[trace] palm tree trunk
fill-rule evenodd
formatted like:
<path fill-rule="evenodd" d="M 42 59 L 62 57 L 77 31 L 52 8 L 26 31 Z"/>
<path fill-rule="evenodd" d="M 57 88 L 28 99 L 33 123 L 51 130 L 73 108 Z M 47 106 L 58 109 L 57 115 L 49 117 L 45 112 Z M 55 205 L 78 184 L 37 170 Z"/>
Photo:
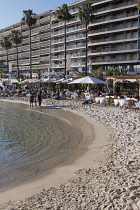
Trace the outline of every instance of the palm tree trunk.
<path fill-rule="evenodd" d="M 87 33 L 88 35 L 87 31 L 88 33 L 87 22 L 86 25 L 86 55 L 85 68 L 85 76 L 87 76 L 87 68 L 88 54 L 88 40 Z"/>
<path fill-rule="evenodd" d="M 31 28 L 29 28 L 29 39 L 30 53 L 30 79 L 32 79 L 32 55 L 31 42 Z"/>
<path fill-rule="evenodd" d="M 7 58 L 7 68 L 9 74 L 9 65 L 8 54 L 8 50 L 6 50 Z"/>
<path fill-rule="evenodd" d="M 18 57 L 18 47 L 16 45 L 17 58 L 17 76 L 19 79 L 19 70 Z"/>
<path fill-rule="evenodd" d="M 65 34 L 65 65 L 64 78 L 66 77 L 66 70 L 67 64 L 66 51 L 66 19 L 65 21 L 64 25 L 65 24 L 64 28 Z"/>

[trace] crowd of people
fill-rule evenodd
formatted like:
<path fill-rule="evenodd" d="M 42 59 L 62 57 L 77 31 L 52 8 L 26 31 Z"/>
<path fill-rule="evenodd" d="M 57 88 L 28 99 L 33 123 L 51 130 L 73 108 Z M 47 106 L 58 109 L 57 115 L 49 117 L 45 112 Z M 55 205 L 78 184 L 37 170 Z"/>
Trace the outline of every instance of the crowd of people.
<path fill-rule="evenodd" d="M 129 95 L 129 97 L 124 95 L 120 95 L 117 90 L 116 92 L 116 96 L 110 95 L 112 94 L 108 91 L 106 92 L 92 89 L 91 87 L 88 89 L 83 90 L 85 91 L 74 89 L 72 89 L 72 87 L 66 89 L 62 88 L 61 89 L 56 86 L 49 88 L 51 87 L 35 87 L 29 86 L 28 88 L 28 85 L 20 86 L 13 85 L 11 86 L 5 86 L 2 88 L 0 88 L 0 96 L 3 97 L 7 97 L 11 98 L 13 97 L 17 97 L 24 100 L 29 101 L 30 107 L 31 108 L 35 107 L 38 105 L 40 108 L 42 101 L 42 99 L 51 98 L 58 100 L 61 99 L 70 99 L 74 100 L 81 99 L 83 100 L 82 104 L 87 104 L 91 103 L 100 104 L 116 104 L 114 105 L 121 103 L 121 107 L 127 102 L 128 104 L 128 100 L 125 99 L 133 99 L 134 97 Z M 135 106 L 135 103 L 139 100 L 133 100 L 133 104 L 131 105 Z"/>

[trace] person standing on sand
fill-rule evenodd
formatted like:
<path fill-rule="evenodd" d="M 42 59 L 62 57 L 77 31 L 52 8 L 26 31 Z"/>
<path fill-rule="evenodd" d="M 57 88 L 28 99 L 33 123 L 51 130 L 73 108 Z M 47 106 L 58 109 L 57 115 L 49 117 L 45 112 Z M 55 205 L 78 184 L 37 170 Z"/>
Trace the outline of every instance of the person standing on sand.
<path fill-rule="evenodd" d="M 41 106 L 42 97 L 41 94 L 43 92 L 40 91 L 39 95 L 38 93 L 38 98 L 39 106 Z"/>
<path fill-rule="evenodd" d="M 36 107 L 37 105 L 37 99 L 35 97 L 34 101 Z"/>
<path fill-rule="evenodd" d="M 30 107 L 34 108 L 33 107 L 34 97 L 32 93 L 30 96 Z"/>

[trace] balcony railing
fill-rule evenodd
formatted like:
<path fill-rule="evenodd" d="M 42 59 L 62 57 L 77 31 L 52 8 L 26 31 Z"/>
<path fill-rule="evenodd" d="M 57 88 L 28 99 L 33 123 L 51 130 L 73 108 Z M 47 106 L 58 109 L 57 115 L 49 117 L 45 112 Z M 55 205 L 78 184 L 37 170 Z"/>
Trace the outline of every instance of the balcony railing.
<path fill-rule="evenodd" d="M 75 26 L 76 27 L 67 28 L 66 31 L 67 33 L 72 32 L 74 32 L 80 30 L 80 29 L 84 29 L 86 27 L 83 25 L 81 25 L 77 27 Z M 53 36 L 58 35 L 64 34 L 64 29 L 59 30 L 53 31 L 52 35 L 55 35 Z"/>
<path fill-rule="evenodd" d="M 66 39 L 68 41 L 72 41 L 78 39 L 85 39 L 85 35 L 84 34 L 80 34 L 78 35 L 74 35 L 69 37 L 69 35 Z M 57 42 L 57 44 L 62 42 L 63 44 L 64 40 L 64 39 L 56 39 L 58 40 L 54 40 L 53 39 L 52 44 L 56 44 Z"/>
<path fill-rule="evenodd" d="M 52 56 L 52 59 L 64 59 L 64 55 L 60 55 L 58 56 Z"/>
<path fill-rule="evenodd" d="M 86 65 L 85 64 L 85 62 L 77 62 L 75 63 L 71 63 L 71 67 L 80 66 Z"/>
<path fill-rule="evenodd" d="M 63 64 L 52 64 L 51 67 L 56 68 L 64 68 L 66 66 Z"/>
<path fill-rule="evenodd" d="M 129 38 L 119 40 L 121 39 L 119 38 L 112 38 L 104 39 L 104 38 L 96 40 L 91 41 L 90 40 L 88 44 L 90 45 L 94 45 L 95 43 L 95 45 L 99 43 L 103 43 L 107 44 L 105 43 L 116 42 L 121 42 L 119 41 L 123 42 L 121 41 L 125 42 L 132 41 L 136 41 L 137 39 L 137 37 L 131 37 Z"/>
<path fill-rule="evenodd" d="M 78 48 L 80 48 L 83 47 L 81 48 L 85 47 L 85 44 L 81 44 L 83 43 L 77 45 L 67 46 L 67 48 L 68 50 Z"/>
<path fill-rule="evenodd" d="M 103 3 L 106 2 L 109 2 L 107 1 L 112 2 L 111 0 L 94 0 L 94 3 L 92 5 L 96 4 L 97 3 L 101 3 L 99 2 Z M 132 1 L 127 1 L 127 5 L 134 4 L 134 2 Z"/>
<path fill-rule="evenodd" d="M 113 5 L 110 4 L 110 5 L 100 9 L 95 10 L 94 13 L 98 13 L 103 12 L 108 10 L 117 9 L 118 9 L 129 6 L 130 7 L 132 5 L 137 6 L 132 2 L 130 3 L 129 1 L 129 5 L 127 2 L 123 3 L 125 2 L 121 3 L 119 5 L 119 3 L 116 5 L 111 4 Z"/>
<path fill-rule="evenodd" d="M 91 34 L 103 32 L 115 30 L 119 30 L 124 29 L 124 31 L 127 29 L 132 29 L 132 28 L 136 29 L 134 28 L 138 26 L 136 25 L 131 26 L 133 27 L 121 27 L 117 28 L 117 24 L 116 26 L 112 27 L 105 28 L 96 30 L 93 30 L 89 31 L 89 34 Z"/>
<path fill-rule="evenodd" d="M 84 66 L 85 64 L 85 62 L 74 62 L 76 63 L 71 63 L 71 67 L 75 67 L 78 66 L 76 67 L 80 66 Z M 64 68 L 66 66 L 63 64 L 52 64 L 51 67 L 54 68 Z"/>
<path fill-rule="evenodd" d="M 133 17 L 137 16 L 137 12 L 133 12 L 133 13 L 124 14 L 117 16 L 113 16 L 109 17 L 108 15 L 108 17 L 95 20 L 93 21 L 95 22 L 90 23 L 89 27 L 90 26 L 93 25 L 97 23 L 99 23 L 103 22 L 101 23 L 106 22 L 111 22 L 109 21 L 120 19 L 129 17 Z"/>
<path fill-rule="evenodd" d="M 76 57 L 86 56 L 85 55 L 85 53 L 75 53 L 73 54 L 72 54 L 71 58 Z M 64 55 L 61 55 L 57 56 L 52 56 L 52 59 L 56 60 L 55 59 L 57 60 L 62 59 L 64 59 Z"/>
<path fill-rule="evenodd" d="M 89 51 L 89 54 L 96 53 L 106 53 L 109 52 L 107 53 L 111 52 L 118 53 L 122 53 L 122 51 L 131 51 L 136 50 L 137 52 L 137 47 L 136 46 L 132 46 L 129 48 L 124 48 L 118 49 L 118 50 L 114 48 L 100 49 L 93 50 Z"/>
<path fill-rule="evenodd" d="M 128 59 L 123 59 L 119 58 L 121 59 L 104 59 L 94 60 L 96 59 L 92 60 L 91 61 L 93 65 L 95 64 L 96 66 L 96 63 L 106 63 L 104 64 L 115 62 L 113 63 L 117 63 L 122 62 L 122 63 L 133 62 L 137 60 L 137 58 L 135 59 L 132 58 Z"/>
<path fill-rule="evenodd" d="M 85 44 L 80 43 L 80 44 L 75 45 L 67 46 L 67 50 L 72 50 L 73 49 L 79 48 L 83 47 L 81 48 L 85 47 Z M 58 51 L 60 51 L 64 50 L 64 47 L 60 47 L 56 48 L 54 48 L 53 47 L 52 52 Z"/>

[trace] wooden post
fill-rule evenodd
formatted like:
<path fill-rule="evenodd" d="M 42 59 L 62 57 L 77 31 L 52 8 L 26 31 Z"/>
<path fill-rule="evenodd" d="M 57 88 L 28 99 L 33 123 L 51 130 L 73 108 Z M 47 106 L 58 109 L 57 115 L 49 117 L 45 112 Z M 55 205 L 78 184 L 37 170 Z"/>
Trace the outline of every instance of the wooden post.
<path fill-rule="evenodd" d="M 116 81 L 117 80 L 113 78 L 113 95 L 117 94 L 116 93 L 116 89 L 115 87 Z"/>
<path fill-rule="evenodd" d="M 139 101 L 140 99 L 140 80 L 139 82 Z"/>
<path fill-rule="evenodd" d="M 138 82 L 139 86 L 139 96 L 138 94 L 139 98 L 138 98 L 140 101 L 140 80 L 135 80 Z"/>

